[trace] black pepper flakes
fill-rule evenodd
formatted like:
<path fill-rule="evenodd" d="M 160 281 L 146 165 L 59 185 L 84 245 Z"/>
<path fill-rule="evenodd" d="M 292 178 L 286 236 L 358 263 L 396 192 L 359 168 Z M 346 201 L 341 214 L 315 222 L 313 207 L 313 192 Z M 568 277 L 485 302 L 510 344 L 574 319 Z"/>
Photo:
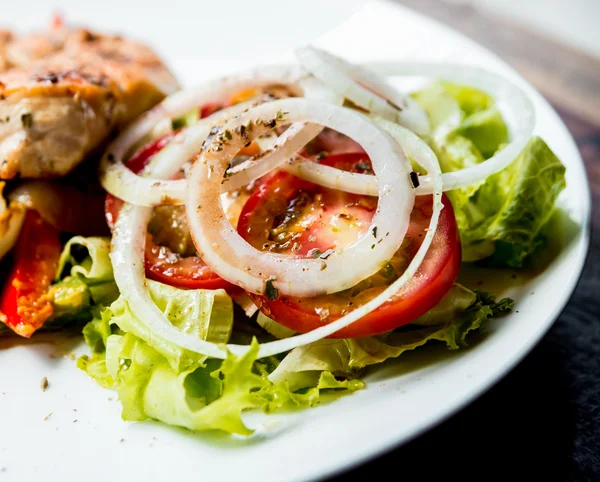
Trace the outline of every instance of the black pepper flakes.
<path fill-rule="evenodd" d="M 418 175 L 415 171 L 411 171 L 413 172 L 410 172 L 410 179 L 412 184 L 415 189 L 420 185 L 420 183 Z"/>

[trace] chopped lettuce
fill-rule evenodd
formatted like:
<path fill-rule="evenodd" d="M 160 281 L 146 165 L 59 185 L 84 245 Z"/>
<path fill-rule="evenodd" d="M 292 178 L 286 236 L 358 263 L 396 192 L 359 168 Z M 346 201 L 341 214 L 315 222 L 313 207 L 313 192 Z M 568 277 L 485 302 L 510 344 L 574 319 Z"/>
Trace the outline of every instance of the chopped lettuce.
<path fill-rule="evenodd" d="M 80 276 L 90 284 L 95 284 L 113 281 L 113 270 L 109 255 L 110 253 L 110 240 L 107 238 L 74 236 L 66 244 L 60 257 L 57 278 L 60 279 L 66 270 L 70 268 L 69 274 L 72 276 Z"/>
<path fill-rule="evenodd" d="M 445 324 L 449 320 L 455 319 L 463 312 L 473 305 L 477 301 L 477 297 L 476 293 L 457 283 L 455 283 L 448 292 L 437 305 L 430 310 L 413 321 L 412 324 L 422 326 L 432 326 Z"/>
<path fill-rule="evenodd" d="M 113 278 L 112 264 L 109 257 L 110 249 L 110 242 L 109 238 L 75 236 L 67 242 L 59 259 L 59 264 L 55 282 L 50 289 L 54 307 L 54 313 L 46 324 L 48 327 L 61 326 L 67 323 L 90 321 L 94 316 L 93 311 L 97 308 L 109 305 L 118 298 L 119 292 Z"/>
<path fill-rule="evenodd" d="M 241 416 L 244 410 L 259 408 L 267 412 L 295 407 L 312 406 L 320 402 L 321 396 L 332 392 L 339 394 L 362 388 L 362 383 L 355 380 L 339 380 L 328 372 L 321 372 L 309 390 L 296 391 L 285 382 L 275 384 L 267 378 L 280 361 L 275 358 L 257 361 L 258 343 L 253 339 L 249 352 L 239 358 L 232 354 L 224 361 L 203 357 L 189 352 L 151 335 L 133 314 L 124 300 L 119 299 L 84 327 L 85 340 L 92 350 L 92 356 L 81 356 L 77 366 L 103 386 L 117 390 L 123 407 L 122 415 L 125 420 L 138 421 L 150 418 L 194 430 L 218 430 L 247 436 L 253 432 L 243 422 Z M 230 297 L 222 290 L 181 290 L 149 281 L 150 292 L 157 305 L 174 325 L 201 338 L 218 343 L 228 341 L 233 323 L 233 307 Z"/>
<path fill-rule="evenodd" d="M 443 341 L 451 350 L 466 346 L 468 333 L 484 328 L 491 319 L 512 310 L 512 301 L 504 299 L 497 303 L 491 295 L 471 291 L 456 284 L 444 299 L 429 313 L 416 321 L 408 331 L 404 328 L 379 336 L 357 339 L 327 339 L 293 350 L 284 357 L 268 357 L 257 361 L 258 341 L 252 337 L 249 351 L 242 356 L 229 355 L 226 360 L 213 359 L 190 352 L 150 333 L 131 311 L 126 301 L 120 298 L 105 310 L 94 309 L 95 318 L 84 327 L 84 337 L 92 352 L 91 356 L 82 356 L 78 361 L 78 366 L 101 385 L 116 390 L 123 407 L 122 418 L 128 421 L 153 419 L 192 430 L 220 430 L 231 434 L 248 435 L 253 432 L 243 421 L 243 412 L 252 408 L 268 412 L 313 406 L 327 400 L 362 388 L 361 369 L 397 357 L 407 350 L 412 350 L 432 340 Z M 233 323 L 233 302 L 224 290 L 182 290 L 150 281 L 148 285 L 154 301 L 169 321 L 182 330 L 209 341 L 224 343 L 229 341 Z M 295 336 L 291 330 L 282 331 L 277 323 L 262 315 L 259 324 L 279 336 Z"/>
<path fill-rule="evenodd" d="M 452 350 L 467 347 L 467 334 L 484 329 L 493 317 L 502 315 L 512 311 L 513 301 L 506 298 L 496 302 L 494 297 L 486 293 L 470 291 L 460 286 L 449 293 L 456 298 L 455 304 L 450 300 L 445 300 L 437 315 L 431 315 L 427 321 L 439 320 L 439 324 L 422 327 L 411 326 L 410 330 L 400 329 L 378 336 L 353 339 L 326 339 L 292 350 L 272 373 L 270 379 L 277 383 L 287 382 L 289 386 L 296 388 L 311 386 L 322 371 L 330 371 L 335 375 L 356 376 L 358 370 L 367 366 L 380 363 L 390 358 L 396 358 L 406 351 L 412 350 L 433 340 L 442 341 Z M 451 306 L 464 306 L 465 300 L 471 300 L 467 309 L 457 310 Z"/>
<path fill-rule="evenodd" d="M 216 343 L 224 343 L 228 341 L 233 327 L 233 304 L 231 299 L 224 290 L 182 290 L 160 283 L 148 280 L 148 286 L 153 300 L 171 323 L 183 331 Z M 124 332 L 130 333 L 143 340 L 159 353 L 166 358 L 175 371 L 180 371 L 198 362 L 202 357 L 153 334 L 146 328 L 145 324 L 134 315 L 126 301 L 121 297 L 109 307 L 112 316 L 110 323 L 115 325 Z"/>
<path fill-rule="evenodd" d="M 543 243 L 543 228 L 553 214 L 556 199 L 565 186 L 565 168 L 544 141 L 538 137 L 533 137 L 515 160 L 508 168 L 478 184 L 447 192 L 453 205 L 461 237 L 464 261 L 478 261 L 487 258 L 488 263 L 498 266 L 522 267 Z M 428 113 L 434 129 L 431 143 L 438 156 L 443 172 L 455 171 L 481 163 L 493 155 L 509 141 L 508 129 L 491 96 L 474 88 L 445 83 L 437 83 L 415 94 L 415 98 Z"/>
<path fill-rule="evenodd" d="M 540 233 L 554 212 L 554 205 L 559 193 L 565 188 L 565 168 L 540 137 L 533 137 L 515 161 L 506 169 L 490 177 L 472 193 L 470 188 L 451 191 L 448 195 L 455 206 L 455 213 L 461 236 L 464 260 L 475 261 L 491 256 L 490 262 L 496 265 L 518 267 L 523 266 L 528 256 L 535 252 L 543 242 Z"/>
<path fill-rule="evenodd" d="M 223 363 L 214 359 L 179 372 L 175 371 L 161 354 L 146 343 L 133 335 L 125 334 L 123 342 L 118 345 L 121 349 L 119 353 L 107 353 L 107 357 L 119 357 L 120 361 L 116 375 L 116 389 L 123 406 L 122 416 L 125 420 L 138 421 L 150 418 L 194 430 L 205 430 L 218 429 L 230 433 L 248 435 L 253 432 L 245 426 L 241 418 L 242 410 L 261 406 L 261 400 L 255 392 L 261 389 L 268 381 L 251 370 L 259 348 L 257 343 L 242 357 L 229 356 Z"/>
<path fill-rule="evenodd" d="M 55 320 L 65 319 L 70 320 L 75 320 L 80 319 L 84 320 L 89 319 L 91 300 L 91 296 L 88 285 L 78 277 L 68 277 L 51 287 L 51 293 L 54 309 L 52 317 Z"/>

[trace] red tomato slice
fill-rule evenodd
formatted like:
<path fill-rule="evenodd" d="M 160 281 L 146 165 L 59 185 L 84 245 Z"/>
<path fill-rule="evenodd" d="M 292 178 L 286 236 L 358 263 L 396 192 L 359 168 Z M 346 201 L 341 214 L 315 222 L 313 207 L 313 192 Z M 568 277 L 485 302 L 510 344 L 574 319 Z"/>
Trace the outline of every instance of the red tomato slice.
<path fill-rule="evenodd" d="M 276 172 L 269 177 L 249 199 L 242 212 L 238 226 L 239 234 L 257 249 L 282 253 L 319 257 L 326 263 L 327 250 L 344 246 L 360 237 L 368 228 L 377 204 L 376 198 L 351 194 L 325 188 L 300 180 L 285 172 Z M 444 194 L 442 211 L 434 240 L 419 270 L 397 295 L 362 319 L 336 333 L 331 337 L 342 338 L 371 336 L 389 331 L 412 321 L 434 307 L 450 289 L 459 274 L 461 255 L 460 241 L 452 206 Z M 348 290 L 338 293 L 311 298 L 299 298 L 282 296 L 272 301 L 261 295 L 249 294 L 262 312 L 289 328 L 302 333 L 330 323 L 365 303 L 384 290 L 407 266 L 421 245 L 432 214 L 432 196 L 416 197 L 408 232 L 402 246 L 390 262 L 378 273 Z M 354 153 L 329 156 L 322 163 L 354 172 L 367 172 L 371 167 L 366 153 Z M 386 233 L 375 233 L 374 242 Z"/>
<path fill-rule="evenodd" d="M 148 235 L 146 239 L 145 254 L 145 264 L 146 276 L 150 279 L 176 287 L 194 289 L 235 289 L 233 285 L 221 278 L 215 273 L 198 256 L 183 257 L 164 246 L 160 246 L 153 242 L 152 236 Z M 166 146 L 173 134 L 169 134 L 148 144 L 137 151 L 127 162 L 127 167 L 136 172 L 140 172 L 156 153 Z M 113 229 L 123 202 L 110 194 L 106 194 L 105 211 L 108 226 Z"/>
<path fill-rule="evenodd" d="M 61 252 L 61 244 L 59 238 L 59 231 L 50 224 L 43 220 L 36 211 L 28 210 L 14 255 L 13 268 L 8 278 L 0 299 L 0 320 L 21 336 L 28 338 L 47 321 L 53 312 L 51 296 L 47 293 L 58 268 L 58 262 Z"/>

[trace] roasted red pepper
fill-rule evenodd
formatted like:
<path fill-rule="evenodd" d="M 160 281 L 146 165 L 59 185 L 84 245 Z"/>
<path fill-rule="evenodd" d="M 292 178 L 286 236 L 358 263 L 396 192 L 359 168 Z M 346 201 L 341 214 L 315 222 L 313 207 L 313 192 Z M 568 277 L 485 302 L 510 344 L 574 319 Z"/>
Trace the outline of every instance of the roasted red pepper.
<path fill-rule="evenodd" d="M 28 338 L 47 321 L 54 311 L 48 289 L 55 276 L 61 251 L 61 244 L 59 238 L 59 231 L 54 227 L 42 219 L 36 211 L 30 210 L 27 215 L 15 249 L 12 269 L 0 296 L 0 320 L 21 336 Z"/>

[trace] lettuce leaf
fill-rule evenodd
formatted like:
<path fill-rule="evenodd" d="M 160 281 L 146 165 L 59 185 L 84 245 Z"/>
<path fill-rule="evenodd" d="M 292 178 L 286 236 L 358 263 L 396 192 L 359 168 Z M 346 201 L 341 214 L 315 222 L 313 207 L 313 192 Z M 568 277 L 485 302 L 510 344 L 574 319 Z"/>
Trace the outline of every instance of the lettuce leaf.
<path fill-rule="evenodd" d="M 512 164 L 501 172 L 476 185 L 447 192 L 453 205 L 461 237 L 463 252 L 463 261 L 477 261 L 488 258 L 486 262 L 495 266 L 522 267 L 543 243 L 542 229 L 553 214 L 556 199 L 565 186 L 565 167 L 540 137 L 533 137 Z M 444 172 L 455 171 L 484 162 L 508 142 L 508 129 L 499 111 L 490 96 L 476 89 L 447 83 L 437 83 L 416 94 L 415 98 L 428 113 L 437 134 L 430 141 Z M 462 113 L 449 115 L 451 102 L 452 98 Z"/>
<path fill-rule="evenodd" d="M 53 315 L 46 324 L 49 328 L 53 326 L 61 326 L 67 323 L 90 321 L 94 316 L 93 310 L 97 307 L 103 307 L 109 305 L 118 298 L 119 292 L 113 277 L 112 265 L 109 257 L 110 249 L 110 242 L 109 238 L 75 236 L 67 242 L 61 254 L 55 282 L 51 287 L 49 293 L 52 298 L 54 309 Z"/>
<path fill-rule="evenodd" d="M 253 432 L 243 423 L 242 412 L 251 409 L 261 409 L 267 412 L 315 405 L 323 400 L 325 395 L 336 396 L 359 389 L 364 385 L 358 380 L 338 379 L 326 370 L 318 374 L 313 384 L 305 390 L 298 390 L 285 382 L 274 383 L 267 377 L 280 362 L 275 356 L 256 361 L 259 346 L 256 339 L 252 339 L 250 351 L 238 358 L 231 353 L 225 361 L 212 359 L 189 352 L 150 334 L 141 321 L 133 315 L 128 305 L 123 299 L 119 299 L 108 308 L 96 313 L 96 317 L 84 327 L 84 337 L 93 354 L 81 356 L 77 365 L 103 387 L 116 389 L 123 407 L 122 416 L 124 420 L 135 421 L 154 419 L 193 430 L 217 430 L 247 436 Z M 184 331 L 214 342 L 228 342 L 233 320 L 233 307 L 231 299 L 223 290 L 182 290 L 149 281 L 149 287 L 153 300 L 173 324 Z"/>
<path fill-rule="evenodd" d="M 172 369 L 167 360 L 160 353 L 133 335 L 127 333 L 119 357 L 125 361 L 118 372 L 116 389 L 123 406 L 122 416 L 125 420 L 138 421 L 150 418 L 194 430 L 204 430 L 219 429 L 229 433 L 249 435 L 253 432 L 245 426 L 241 418 L 242 410 L 261 406 L 261 399 L 254 393 L 268 383 L 265 379 L 251 371 L 258 349 L 257 343 L 243 356 L 238 358 L 231 355 L 222 363 L 217 360 L 211 360 L 207 363 L 178 372 Z"/>
<path fill-rule="evenodd" d="M 59 259 L 59 266 L 57 275 L 57 279 L 60 279 L 66 270 L 70 268 L 69 275 L 74 276 L 79 275 L 91 285 L 109 281 L 113 281 L 113 270 L 109 255 L 110 253 L 110 239 L 101 237 L 90 237 L 74 236 L 67 242 Z"/>
<path fill-rule="evenodd" d="M 196 335 L 200 338 L 217 343 L 226 343 L 229 339 L 233 325 L 233 305 L 231 299 L 224 290 L 182 290 L 160 283 L 149 280 L 147 282 L 152 299 L 173 325 L 185 332 Z M 121 297 L 109 307 L 112 314 L 110 323 L 118 326 L 122 331 L 133 334 L 147 343 L 167 359 L 175 371 L 180 371 L 199 361 L 202 357 L 153 334 L 148 330 L 143 322 L 134 315 L 124 298 Z"/>
<path fill-rule="evenodd" d="M 543 242 L 540 233 L 553 214 L 556 199 L 565 186 L 565 167 L 540 137 L 533 137 L 515 161 L 506 169 L 490 177 L 474 192 L 469 193 L 462 189 L 449 192 L 450 200 L 458 207 L 455 211 L 463 245 L 464 260 L 474 261 L 491 256 L 490 263 L 499 266 L 521 267 L 525 264 L 526 258 L 537 250 Z"/>
<path fill-rule="evenodd" d="M 476 293 L 457 283 L 455 283 L 448 292 L 436 306 L 410 323 L 414 325 L 425 326 L 430 326 L 441 325 L 445 323 L 449 320 L 455 319 L 462 313 L 470 307 L 477 301 L 477 297 Z"/>
<path fill-rule="evenodd" d="M 353 339 L 324 339 L 306 346 L 296 348 L 289 353 L 272 373 L 270 379 L 276 383 L 285 382 L 294 389 L 313 385 L 321 372 L 328 371 L 334 374 L 352 377 L 357 375 L 358 370 L 367 366 L 380 363 L 390 358 L 395 358 L 407 351 L 412 350 L 434 340 L 444 342 L 450 350 L 467 347 L 467 335 L 472 332 L 484 329 L 492 318 L 511 312 L 514 302 L 506 297 L 497 303 L 491 294 L 480 292 L 471 292 L 469 298 L 465 297 L 466 288 L 455 291 L 459 306 L 466 299 L 475 300 L 466 310 L 446 309 L 453 304 L 446 301 L 446 307 L 439 312 L 441 322 L 444 312 L 446 317 L 441 324 L 406 330 L 401 329 L 378 336 Z M 436 319 L 434 314 L 428 321 Z"/>

